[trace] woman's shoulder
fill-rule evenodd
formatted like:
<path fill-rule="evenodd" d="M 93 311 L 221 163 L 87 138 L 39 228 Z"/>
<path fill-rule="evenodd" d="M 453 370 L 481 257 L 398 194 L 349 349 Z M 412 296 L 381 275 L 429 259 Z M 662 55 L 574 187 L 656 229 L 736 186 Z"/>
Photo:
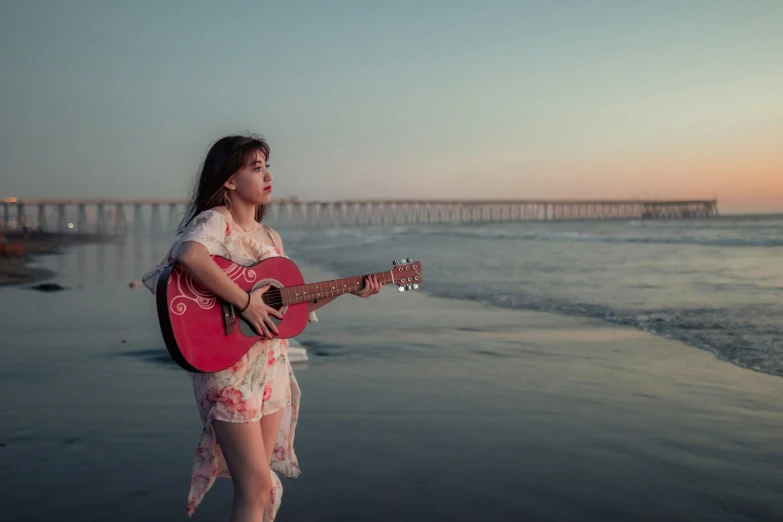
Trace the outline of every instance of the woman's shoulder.
<path fill-rule="evenodd" d="M 226 220 L 230 220 L 232 216 L 227 207 L 223 205 L 220 205 L 207 210 L 207 211 L 204 212 L 210 212 L 217 213 L 223 216 Z"/>
<path fill-rule="evenodd" d="M 280 234 L 274 229 L 264 224 L 263 226 L 264 226 L 275 243 L 275 244 L 280 245 L 282 244 L 282 240 Z"/>
<path fill-rule="evenodd" d="M 223 219 L 226 221 L 231 221 L 231 215 L 227 208 L 221 205 L 207 209 L 203 211 L 196 216 L 196 219 L 200 218 L 205 219 Z"/>
<path fill-rule="evenodd" d="M 190 241 L 196 241 L 204 243 L 209 242 L 218 242 L 222 243 L 230 234 L 231 227 L 230 222 L 230 215 L 224 207 L 212 207 L 214 208 L 204 210 L 195 215 L 184 228 L 178 236 L 179 242 Z"/>
<path fill-rule="evenodd" d="M 194 227 L 199 225 L 224 224 L 231 222 L 231 215 L 224 205 L 204 210 L 194 216 L 191 221 L 190 226 Z"/>

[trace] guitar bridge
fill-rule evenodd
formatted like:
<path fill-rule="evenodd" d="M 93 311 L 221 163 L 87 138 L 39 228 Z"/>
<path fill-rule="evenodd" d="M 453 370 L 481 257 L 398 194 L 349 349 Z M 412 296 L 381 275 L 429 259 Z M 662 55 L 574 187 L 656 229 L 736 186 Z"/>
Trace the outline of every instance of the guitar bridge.
<path fill-rule="evenodd" d="M 224 328 L 226 337 L 235 331 L 237 324 L 237 317 L 235 313 L 235 309 L 233 305 L 223 300 L 221 304 L 222 308 L 222 312 L 224 323 Z"/>

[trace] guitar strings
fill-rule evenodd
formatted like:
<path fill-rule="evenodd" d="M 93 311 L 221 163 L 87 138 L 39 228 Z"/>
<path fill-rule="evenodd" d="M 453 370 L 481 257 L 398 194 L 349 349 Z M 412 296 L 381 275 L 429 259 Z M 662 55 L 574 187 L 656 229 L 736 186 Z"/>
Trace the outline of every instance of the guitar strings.
<path fill-rule="evenodd" d="M 263 299 L 262 296 L 262 301 L 268 306 L 272 307 L 283 306 L 284 302 L 280 288 L 275 288 L 269 290 L 265 295 L 272 297 L 268 301 Z M 385 282 L 385 277 L 381 284 L 390 284 Z M 333 297 L 328 295 L 325 297 Z M 334 296 L 340 295 L 339 293 Z M 304 300 L 299 302 L 305 302 Z"/>

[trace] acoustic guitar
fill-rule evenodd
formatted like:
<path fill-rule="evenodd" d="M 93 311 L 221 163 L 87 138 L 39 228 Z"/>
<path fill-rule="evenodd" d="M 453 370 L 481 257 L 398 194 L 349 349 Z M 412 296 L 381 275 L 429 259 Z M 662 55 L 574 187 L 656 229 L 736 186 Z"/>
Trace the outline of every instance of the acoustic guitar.
<path fill-rule="evenodd" d="M 179 264 L 173 264 L 160 274 L 156 291 L 157 311 L 162 334 L 169 354 L 180 367 L 191 372 L 215 372 L 229 368 L 245 355 L 255 342 L 263 338 L 239 313 L 235 307 L 219 298 L 188 275 Z M 308 321 L 308 303 L 315 300 L 357 291 L 363 287 L 365 275 L 306 284 L 300 271 L 293 261 L 283 257 L 273 257 L 249 266 L 239 265 L 221 256 L 211 256 L 214 262 L 236 283 L 247 292 L 266 285 L 271 286 L 262 296 L 263 302 L 282 313 L 284 319 L 273 318 L 278 330 L 277 338 L 293 338 L 304 330 Z M 417 289 L 422 280 L 421 262 L 403 259 L 392 263 L 394 269 L 374 274 L 383 285 L 397 284 L 400 291 Z"/>

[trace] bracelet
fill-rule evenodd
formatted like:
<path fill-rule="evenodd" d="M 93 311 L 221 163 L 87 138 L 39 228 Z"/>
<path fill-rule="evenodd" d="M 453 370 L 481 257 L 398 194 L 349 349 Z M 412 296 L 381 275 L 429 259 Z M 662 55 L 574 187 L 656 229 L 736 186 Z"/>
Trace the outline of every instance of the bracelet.
<path fill-rule="evenodd" d="M 248 294 L 248 299 L 247 303 L 243 309 L 238 311 L 240 314 L 244 312 L 248 307 L 250 303 L 251 297 L 250 293 L 248 291 L 247 296 Z"/>

